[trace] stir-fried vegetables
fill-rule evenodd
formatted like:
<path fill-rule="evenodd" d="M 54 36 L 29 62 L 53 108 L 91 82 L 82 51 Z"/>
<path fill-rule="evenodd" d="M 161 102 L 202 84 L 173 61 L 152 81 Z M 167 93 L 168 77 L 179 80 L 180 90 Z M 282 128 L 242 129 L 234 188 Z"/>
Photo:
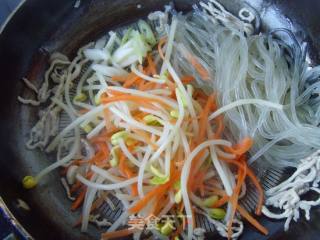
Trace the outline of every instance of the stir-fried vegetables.
<path fill-rule="evenodd" d="M 192 236 L 195 222 L 194 207 L 200 208 L 211 218 L 227 223 L 229 236 L 231 238 L 234 215 L 237 210 L 240 191 L 247 174 L 245 160 L 235 165 L 242 176 L 233 190 L 233 184 L 235 177 L 229 174 L 228 165 L 223 162 L 238 163 L 238 159 L 243 157 L 252 145 L 252 139 L 246 138 L 238 144 L 234 145 L 228 140 L 220 139 L 223 123 L 215 120 L 226 110 L 219 110 L 215 95 L 208 95 L 193 85 L 194 77 L 189 75 L 179 75 L 170 62 L 174 39 L 176 20 L 173 21 L 167 38 L 161 38 L 156 49 L 150 48 L 157 43 L 147 22 L 139 22 L 140 33 L 136 30 L 130 29 L 125 33 L 118 48 L 112 52 L 106 51 L 111 40 L 117 38 L 112 34 L 106 45 L 99 48 L 86 48 L 83 52 L 84 61 L 94 61 L 89 68 L 88 79 L 78 83 L 77 88 L 79 93 L 73 98 L 72 110 L 57 95 L 54 102 L 67 112 L 73 121 L 60 132 L 46 148 L 49 152 L 59 147 L 59 142 L 64 140 L 70 131 L 75 131 L 80 127 L 86 135 L 87 154 L 78 157 L 77 152 L 84 147 L 76 135 L 69 145 L 75 145 L 75 151 L 70 152 L 61 160 L 45 169 L 33 178 L 29 176 L 24 179 L 24 187 L 33 188 L 44 175 L 56 168 L 62 166 L 66 168 L 65 174 L 68 179 L 76 177 L 77 181 L 69 180 L 71 192 L 77 195 L 70 209 L 75 210 L 83 205 L 82 230 L 86 232 L 90 213 L 94 208 L 94 202 L 99 199 L 98 193 L 120 191 L 122 195 L 132 196 L 132 200 L 117 197 L 123 204 L 128 216 L 137 215 L 147 217 L 151 214 L 156 214 L 159 218 L 169 213 L 182 214 L 175 209 L 181 205 L 187 218 L 193 223 L 188 225 L 188 237 Z M 209 78 L 209 74 L 193 56 L 188 56 L 190 62 L 205 79 Z M 104 234 L 102 238 L 116 237 L 134 233 L 130 230 L 123 230 Z M 160 234 L 169 236 L 173 231 L 167 221 L 159 230 Z M 200 185 L 192 179 L 198 176 L 202 180 Z M 216 190 L 224 193 L 222 198 L 214 194 Z M 196 199 L 190 198 L 190 194 L 197 196 L 201 191 L 201 197 Z M 219 154 L 226 155 L 227 159 L 220 158 Z M 135 49 L 139 44 L 144 51 Z M 185 225 L 179 230 L 184 231 Z M 113 224 L 110 229 L 116 229 Z M 178 221 L 174 226 L 179 227 Z M 148 43 L 150 47 L 143 47 Z"/>
<path fill-rule="evenodd" d="M 155 31 L 146 21 L 140 20 L 136 27 L 128 28 L 121 33 L 111 32 L 105 37 L 80 49 L 75 59 L 71 61 L 61 54 L 54 55 L 41 88 L 37 89 L 31 82 L 25 79 L 25 83 L 36 95 L 36 100 L 18 98 L 21 102 L 35 106 L 45 106 L 40 115 L 40 120 L 31 131 L 27 146 L 31 149 L 38 147 L 48 152 L 57 151 L 57 161 L 35 175 L 23 177 L 23 186 L 29 190 L 42 182 L 45 175 L 58 168 L 62 168 L 61 175 L 69 198 L 74 200 L 70 208 L 73 212 L 82 206 L 82 214 L 75 226 L 81 225 L 81 231 L 87 231 L 89 221 L 101 227 L 108 227 L 106 232 L 101 235 L 101 239 L 121 238 L 132 234 L 137 238 L 143 233 L 165 237 L 190 239 L 203 231 L 197 227 L 196 215 L 202 215 L 215 226 L 220 235 L 232 239 L 239 237 L 243 230 L 243 218 L 265 235 L 269 231 L 259 223 L 251 213 L 241 206 L 241 200 L 246 194 L 246 183 L 252 184 L 258 193 L 255 215 L 263 213 L 269 216 L 276 216 L 264 206 L 264 192 L 258 178 L 248 164 L 249 152 L 255 153 L 255 157 L 276 143 L 273 139 L 263 147 L 261 137 L 272 130 L 264 123 L 269 113 L 278 123 L 281 119 L 287 124 L 294 122 L 302 132 L 308 130 L 300 124 L 295 112 L 289 120 L 286 116 L 293 105 L 285 96 L 262 94 L 262 86 L 252 87 L 252 94 L 242 93 L 248 85 L 239 83 L 246 81 L 247 68 L 253 67 L 251 61 L 261 70 L 249 69 L 250 80 L 259 86 L 263 73 L 258 58 L 249 59 L 252 47 L 261 52 L 266 40 L 270 48 L 263 51 L 265 58 L 277 44 L 272 39 L 258 36 L 250 37 L 253 32 L 252 24 L 243 22 L 228 12 L 217 1 L 211 0 L 209 4 L 200 3 L 204 11 L 188 18 L 181 15 L 172 15 L 172 23 L 168 24 L 168 12 L 154 14 L 149 17 L 160 21 Z M 118 199 L 123 204 L 123 211 L 120 217 L 112 223 L 107 219 L 99 220 L 100 214 L 95 214 L 104 203 L 114 205 L 107 195 Z M 283 195 L 290 203 L 288 186 L 279 187 L 281 193 L 271 189 L 266 194 L 270 197 L 265 204 L 276 206 Z M 217 40 L 216 47 L 229 52 L 235 59 L 219 55 L 216 49 L 204 52 L 208 46 L 203 34 L 212 34 L 212 38 Z M 297 144 L 305 139 L 288 130 L 287 134 L 278 134 L 274 139 L 279 140 L 286 136 L 294 136 Z M 151 217 L 159 218 L 153 229 L 149 229 L 145 221 Z M 294 210 L 287 210 L 279 218 L 295 219 Z M 135 218 L 143 218 L 138 228 L 129 225 Z M 245 15 L 246 9 L 241 11 L 240 17 L 254 21 L 254 15 Z M 311 204 L 296 206 L 308 212 Z M 230 70 L 225 70 L 224 63 L 229 61 Z M 277 55 L 282 66 L 286 66 L 284 60 Z M 281 90 L 287 91 L 289 87 L 280 85 Z M 173 220 L 168 218 L 163 221 L 159 221 L 169 215 L 173 216 Z M 256 126 L 253 130 L 249 124 L 255 121 Z M 233 67 L 239 67 L 239 71 L 230 72 Z M 313 134 L 310 142 L 317 143 Z M 208 21 L 212 22 L 216 29 L 209 26 Z M 278 75 L 282 74 L 284 70 L 279 70 Z M 219 58 L 226 60 L 220 63 Z M 262 117 L 256 117 L 260 112 Z"/>

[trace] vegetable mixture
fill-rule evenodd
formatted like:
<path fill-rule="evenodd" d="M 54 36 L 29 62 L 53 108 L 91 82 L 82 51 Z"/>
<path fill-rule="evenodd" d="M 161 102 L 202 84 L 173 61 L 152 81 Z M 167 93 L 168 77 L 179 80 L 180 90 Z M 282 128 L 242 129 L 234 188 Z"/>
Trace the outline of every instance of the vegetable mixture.
<path fill-rule="evenodd" d="M 29 139 L 26 145 L 29 149 L 39 149 L 57 154 L 57 160 L 34 176 L 26 176 L 23 180 L 24 187 L 30 189 L 44 181 L 47 174 L 59 167 L 63 187 L 72 203 L 71 210 L 82 209 L 81 219 L 74 226 L 81 226 L 81 231 L 87 231 L 89 222 L 105 230 L 100 239 L 114 239 L 132 235 L 135 239 L 151 237 L 178 239 L 204 238 L 205 229 L 197 225 L 196 216 L 201 216 L 214 226 L 220 235 L 229 239 L 236 239 L 242 234 L 245 220 L 264 235 L 269 231 L 259 222 L 257 216 L 264 214 L 271 218 L 286 219 L 285 229 L 289 228 L 290 221 L 299 219 L 299 209 L 304 209 L 308 220 L 311 206 L 319 205 L 320 201 L 299 200 L 301 195 L 309 190 L 319 192 L 319 152 L 307 157 L 320 148 L 319 131 L 320 116 L 319 81 L 320 72 L 318 67 L 312 68 L 305 62 L 306 50 L 305 45 L 301 45 L 287 29 L 277 29 L 267 34 L 259 32 L 259 15 L 250 7 L 241 9 L 237 17 L 228 12 L 217 1 L 211 0 L 195 6 L 193 12 L 186 14 L 177 13 L 167 5 L 165 11 L 151 13 L 146 21 L 142 19 L 130 27 L 114 32 L 81 48 L 73 60 L 60 53 L 52 54 L 49 68 L 39 89 L 29 79 L 22 79 L 27 87 L 36 94 L 36 99 L 17 98 L 22 103 L 40 107 L 39 120 L 31 130 Z M 296 167 L 297 171 L 285 182 L 266 191 L 266 195 L 254 170 L 249 166 L 253 163 L 263 166 Z M 120 200 L 124 211 L 114 223 L 102 218 L 96 211 L 105 203 L 114 209 L 111 197 Z M 246 197 L 246 184 L 252 184 L 258 194 L 254 213 L 240 205 L 240 200 Z M 161 220 L 151 229 L 144 223 L 137 228 L 137 219 L 147 219 L 151 216 Z M 278 214 L 271 212 L 266 206 L 278 207 L 285 212 Z M 292 40 L 291 45 L 282 39 L 283 33 Z M 168 215 L 174 219 L 161 219 Z"/>

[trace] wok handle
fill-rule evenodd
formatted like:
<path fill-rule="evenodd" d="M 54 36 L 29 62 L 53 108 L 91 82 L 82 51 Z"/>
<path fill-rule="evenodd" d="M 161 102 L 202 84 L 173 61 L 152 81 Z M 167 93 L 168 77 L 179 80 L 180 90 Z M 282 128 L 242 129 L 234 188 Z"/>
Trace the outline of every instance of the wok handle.
<path fill-rule="evenodd" d="M 23 227 L 13 215 L 11 211 L 10 211 L 5 203 L 1 197 L 0 198 L 0 229 L 4 232 L 0 232 L 0 237 L 3 236 L 3 239 L 10 240 L 34 240 L 31 236 Z"/>

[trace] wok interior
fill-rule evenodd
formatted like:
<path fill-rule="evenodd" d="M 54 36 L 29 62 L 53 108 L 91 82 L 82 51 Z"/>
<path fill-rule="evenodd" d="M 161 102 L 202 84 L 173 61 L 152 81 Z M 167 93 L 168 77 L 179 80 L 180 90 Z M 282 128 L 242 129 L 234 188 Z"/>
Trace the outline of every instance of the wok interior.
<path fill-rule="evenodd" d="M 162 9 L 170 1 L 132 1 L 126 0 L 113 1 L 101 0 L 82 2 L 79 8 L 74 8 L 72 0 L 67 3 L 60 1 L 51 1 L 57 4 L 49 9 L 44 3 L 36 5 L 40 1 L 29 1 L 21 9 L 25 14 L 18 13 L 0 40 L 0 47 L 3 58 L 1 62 L 4 69 L 6 80 L 1 91 L 2 102 L 1 111 L 1 134 L 3 141 L 1 145 L 1 160 L 0 160 L 2 180 L 0 184 L 3 196 L 10 208 L 21 222 L 36 239 L 88 239 L 99 236 L 99 230 L 91 225 L 87 234 L 81 234 L 79 230 L 72 227 L 79 217 L 81 213 L 70 213 L 70 204 L 60 183 L 58 170 L 46 177 L 46 182 L 33 190 L 28 192 L 22 189 L 20 185 L 21 177 L 28 174 L 37 172 L 45 166 L 55 160 L 54 156 L 49 156 L 40 151 L 29 151 L 24 147 L 30 130 L 37 119 L 37 108 L 19 105 L 15 98 L 20 94 L 28 96 L 19 79 L 25 76 L 32 81 L 40 82 L 47 67 L 50 54 L 57 51 L 62 52 L 72 58 L 76 52 L 78 48 L 117 27 L 132 22 L 138 18 L 147 16 L 149 12 Z M 320 42 L 315 42 L 317 31 L 316 13 L 310 11 L 313 5 L 303 4 L 297 0 L 285 5 L 281 3 L 270 1 L 250 1 L 251 5 L 261 14 L 262 25 L 261 26 L 264 31 L 275 28 L 283 27 L 288 28 L 295 33 L 298 38 L 308 42 L 310 47 L 310 58 L 314 61 L 318 60 L 317 50 Z M 272 222 L 262 218 L 262 222 L 270 231 L 269 237 L 263 237 L 248 226 L 241 239 L 277 239 L 284 238 L 282 231 L 283 222 Z M 27 28 L 22 31 L 24 25 L 29 14 L 36 10 L 34 5 L 42 13 L 37 16 L 40 22 L 33 28 Z M 242 1 L 225 0 L 221 2 L 227 9 L 236 14 L 243 5 Z M 303 236 L 305 224 L 301 222 L 292 226 L 291 231 L 285 236 Z M 175 9 L 187 12 L 195 1 L 181 1 L 175 1 Z M 311 233 L 316 233 L 316 229 L 320 229 L 315 219 L 320 219 L 319 212 L 315 209 L 312 217 L 313 221 L 307 225 Z M 16 208 L 16 198 L 24 199 L 31 207 L 31 212 L 25 212 Z M 301 16 L 301 12 L 308 12 L 305 17 Z M 18 27 L 13 26 L 14 21 L 18 22 Z M 48 22 L 48 18 L 55 19 Z M 139 3 L 142 8 L 137 8 Z M 31 18 L 31 22 L 36 20 Z"/>

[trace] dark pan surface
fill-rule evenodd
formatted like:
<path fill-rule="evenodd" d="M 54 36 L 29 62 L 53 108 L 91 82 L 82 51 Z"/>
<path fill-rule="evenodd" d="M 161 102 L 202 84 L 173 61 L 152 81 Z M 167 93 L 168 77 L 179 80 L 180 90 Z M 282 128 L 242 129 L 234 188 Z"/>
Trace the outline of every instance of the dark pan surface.
<path fill-rule="evenodd" d="M 22 177 L 28 173 L 36 172 L 54 160 L 39 151 L 27 151 L 24 145 L 28 133 L 36 118 L 37 108 L 21 107 L 16 100 L 17 96 L 24 91 L 20 79 L 25 76 L 34 81 L 40 81 L 46 67 L 49 54 L 58 50 L 71 57 L 79 47 L 90 41 L 95 39 L 113 28 L 133 21 L 140 17 L 146 16 L 150 12 L 161 8 L 170 1 L 152 0 L 154 1 L 120 0 L 113 1 L 107 0 L 82 0 L 79 8 L 74 8 L 75 0 L 28 0 L 9 23 L 0 37 L 0 67 L 1 71 L 0 104 L 0 194 L 17 218 L 36 239 L 91 239 L 99 233 L 93 226 L 89 234 L 80 234 L 79 230 L 71 227 L 79 217 L 79 213 L 69 214 L 70 203 L 66 198 L 56 172 L 47 177 L 45 183 L 31 191 L 22 190 L 20 182 Z M 299 0 L 277 1 L 247 0 L 250 4 L 258 10 L 262 17 L 262 28 L 266 30 L 276 27 L 286 27 L 292 30 L 299 38 L 309 42 L 310 50 L 310 55 L 313 61 L 319 62 L 320 36 L 319 14 L 320 2 L 316 0 L 299 1 Z M 241 239 L 319 239 L 318 234 L 320 230 L 320 209 L 313 209 L 310 223 L 303 221 L 292 224 L 288 233 L 282 233 L 283 222 L 271 222 L 263 219 L 264 224 L 270 231 L 268 238 L 262 236 L 247 226 L 244 234 Z M 243 1 L 224 0 L 220 2 L 228 9 L 236 12 L 240 7 Z M 185 11 L 189 9 L 194 1 L 178 0 L 173 2 L 177 9 Z M 22 199 L 30 205 L 31 211 L 27 212 L 20 210 L 15 206 L 18 198 Z M 141 4 L 141 9 L 137 8 L 137 4 Z"/>

